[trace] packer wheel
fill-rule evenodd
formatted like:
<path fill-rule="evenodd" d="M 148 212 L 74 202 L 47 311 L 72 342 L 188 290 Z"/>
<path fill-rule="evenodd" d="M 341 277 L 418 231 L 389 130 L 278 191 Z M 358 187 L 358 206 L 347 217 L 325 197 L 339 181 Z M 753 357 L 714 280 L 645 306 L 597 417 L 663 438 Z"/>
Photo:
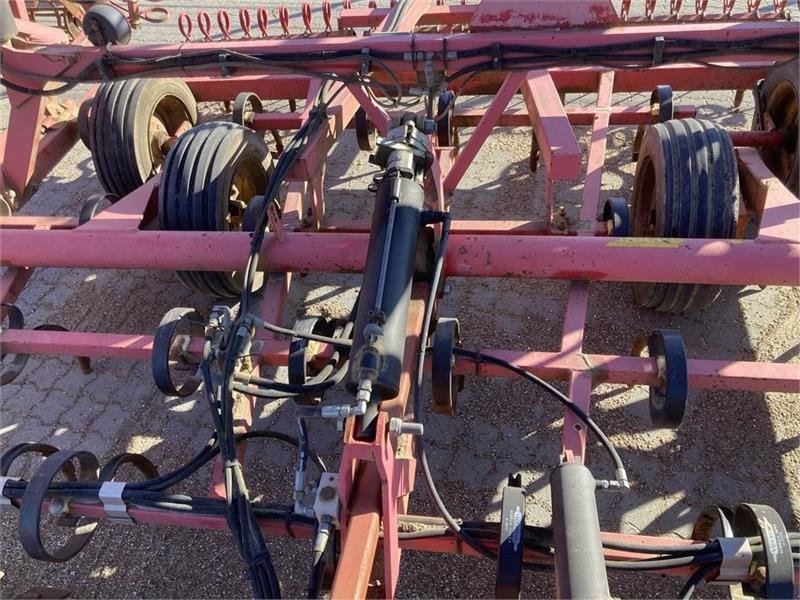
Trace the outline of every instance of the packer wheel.
<path fill-rule="evenodd" d="M 98 177 L 105 190 L 121 198 L 135 190 L 151 177 L 160 171 L 167 152 L 177 136 L 195 125 L 197 118 L 197 105 L 191 91 L 185 83 L 171 79 L 132 79 L 106 83 L 101 86 L 91 106 L 84 109 L 87 122 L 87 137 Z"/>
<path fill-rule="evenodd" d="M 456 407 L 458 392 L 463 390 L 465 382 L 465 376 L 455 374 L 455 357 L 453 351 L 454 347 L 460 344 L 460 329 L 458 320 L 451 318 L 439 318 L 436 326 L 433 341 L 431 375 L 432 411 L 438 414 L 453 415 Z"/>
<path fill-rule="evenodd" d="M 686 412 L 688 401 L 688 365 L 685 347 L 682 337 L 678 331 L 656 330 L 649 337 L 647 341 L 650 357 L 656 361 L 660 383 L 655 386 L 651 386 L 649 390 L 649 406 L 651 421 L 654 427 L 661 428 L 678 428 L 683 420 Z"/>
<path fill-rule="evenodd" d="M 440 94 L 437 104 L 437 138 L 439 147 L 458 146 L 459 142 L 458 130 L 453 123 L 453 117 L 455 98 L 455 93 L 449 89 Z"/>
<path fill-rule="evenodd" d="M 212 122 L 190 130 L 178 139 L 165 160 L 162 184 L 159 188 L 159 227 L 165 230 L 194 231 L 245 231 L 245 215 L 249 202 L 264 193 L 272 166 L 267 146 L 260 135 L 243 126 L 225 122 Z M 215 297 L 224 298 L 237 297 L 241 292 L 244 274 L 235 272 L 180 271 L 177 276 L 190 289 Z M 260 287 L 264 275 L 259 275 L 254 287 Z M 269 166 L 265 169 L 265 162 L 269 157 Z"/>
<path fill-rule="evenodd" d="M 360 150 L 367 152 L 373 152 L 375 148 L 377 136 L 376 129 L 367 116 L 366 112 L 363 108 L 359 108 L 355 114 L 354 119 L 357 141 Z"/>
<path fill-rule="evenodd" d="M 761 114 L 758 119 L 754 119 L 754 129 L 778 129 L 788 133 L 786 145 L 760 148 L 759 153 L 765 163 L 775 175 L 789 190 L 800 197 L 800 58 L 780 65 L 772 69 L 761 85 Z"/>
<path fill-rule="evenodd" d="M 733 147 L 727 132 L 707 120 L 679 119 L 656 124 L 650 127 L 645 135 L 636 171 L 632 197 L 632 228 L 634 237 L 695 238 L 729 239 L 734 237 L 738 211 L 738 175 Z M 722 288 L 717 285 L 670 283 L 636 283 L 634 287 L 636 301 L 640 306 L 652 308 L 659 312 L 678 313 L 705 307 L 716 299 Z"/>

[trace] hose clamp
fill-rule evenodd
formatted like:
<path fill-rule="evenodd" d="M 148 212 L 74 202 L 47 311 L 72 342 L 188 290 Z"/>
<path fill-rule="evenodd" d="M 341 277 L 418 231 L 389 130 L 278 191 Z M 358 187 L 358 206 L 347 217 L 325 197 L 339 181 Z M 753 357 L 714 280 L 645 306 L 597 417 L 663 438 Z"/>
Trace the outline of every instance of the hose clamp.
<path fill-rule="evenodd" d="M 749 575 L 749 571 L 753 556 L 752 549 L 748 540 L 746 537 L 725 537 L 717 539 L 722 553 L 722 560 L 718 577 L 711 583 L 729 585 L 727 584 L 738 583 L 747 579 Z"/>
<path fill-rule="evenodd" d="M 127 512 L 127 506 L 122 497 L 127 482 L 105 481 L 101 486 L 98 495 L 108 520 L 112 523 L 121 524 L 131 524 L 134 522 Z"/>

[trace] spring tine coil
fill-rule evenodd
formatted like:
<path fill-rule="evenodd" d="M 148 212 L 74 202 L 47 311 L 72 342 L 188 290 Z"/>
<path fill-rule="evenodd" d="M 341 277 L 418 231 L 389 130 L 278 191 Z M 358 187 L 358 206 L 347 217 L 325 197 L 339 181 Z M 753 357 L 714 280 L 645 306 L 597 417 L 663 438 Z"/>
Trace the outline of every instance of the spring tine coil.
<path fill-rule="evenodd" d="M 290 34 L 289 23 L 289 13 L 288 8 L 284 5 L 280 5 L 278 12 L 279 20 L 284 36 L 288 36 Z"/>
<path fill-rule="evenodd" d="M 301 9 L 301 13 L 305 28 L 305 35 L 308 36 L 313 33 L 312 28 L 312 10 L 310 2 L 303 2 Z"/>
<path fill-rule="evenodd" d="M 723 0 L 723 12 L 724 16 L 729 18 L 731 16 L 734 5 L 736 0 Z"/>
<path fill-rule="evenodd" d="M 695 0 L 695 12 L 697 16 L 701 18 L 704 17 L 708 2 L 708 0 Z"/>
<path fill-rule="evenodd" d="M 631 0 L 622 0 L 620 12 L 620 15 L 623 22 L 627 22 L 628 18 L 631 4 Z"/>
<path fill-rule="evenodd" d="M 257 11 L 257 21 L 262 38 L 266 38 L 268 36 L 269 16 L 268 10 L 264 7 L 260 7 Z"/>
<path fill-rule="evenodd" d="M 242 40 L 247 40 L 252 39 L 251 32 L 251 16 L 249 10 L 245 7 L 241 7 L 239 10 L 239 21 L 243 34 Z"/>
<path fill-rule="evenodd" d="M 198 27 L 200 31 L 203 36 L 203 41 L 211 41 L 211 19 L 209 13 L 203 10 L 197 13 L 197 21 Z"/>
<path fill-rule="evenodd" d="M 332 32 L 332 11 L 331 4 L 329 0 L 325 0 L 322 4 L 322 13 L 326 32 Z"/>
<path fill-rule="evenodd" d="M 231 21 L 229 13 L 224 9 L 219 9 L 217 13 L 217 20 L 223 40 L 229 41 L 231 38 L 230 31 L 231 33 Z"/>
<path fill-rule="evenodd" d="M 192 34 L 193 26 L 191 17 L 188 12 L 182 12 L 178 18 L 178 24 L 179 30 L 186 42 L 190 42 L 192 38 Z"/>

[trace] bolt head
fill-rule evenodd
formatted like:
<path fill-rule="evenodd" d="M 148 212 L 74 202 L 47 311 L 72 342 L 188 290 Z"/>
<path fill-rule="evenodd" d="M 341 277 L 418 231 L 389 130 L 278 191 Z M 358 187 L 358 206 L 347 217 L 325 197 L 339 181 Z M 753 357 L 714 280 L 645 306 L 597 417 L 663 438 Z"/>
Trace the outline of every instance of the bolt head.
<path fill-rule="evenodd" d="M 326 486 L 321 488 L 319 492 L 319 497 L 325 501 L 330 501 L 336 497 L 337 489 L 331 486 Z"/>
<path fill-rule="evenodd" d="M 66 501 L 62 498 L 58 497 L 54 497 L 49 504 L 48 510 L 51 516 L 59 516 L 67 512 L 67 505 Z"/>
<path fill-rule="evenodd" d="M 400 435 L 403 425 L 403 419 L 401 418 L 395 417 L 390 419 L 389 424 L 389 432 Z"/>

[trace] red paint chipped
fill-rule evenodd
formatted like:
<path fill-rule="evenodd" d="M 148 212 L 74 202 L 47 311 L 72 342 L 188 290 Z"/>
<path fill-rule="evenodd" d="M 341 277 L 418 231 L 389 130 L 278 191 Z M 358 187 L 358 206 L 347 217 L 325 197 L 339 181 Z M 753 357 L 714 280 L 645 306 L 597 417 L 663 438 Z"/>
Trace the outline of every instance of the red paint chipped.
<path fill-rule="evenodd" d="M 505 29 L 568 28 L 574 26 L 597 26 L 618 23 L 619 19 L 613 5 L 610 0 L 573 0 L 569 2 L 550 0 L 544 0 L 534 3 L 529 0 L 496 0 L 488 2 L 482 2 L 477 8 L 469 26 L 475 31 Z"/>

